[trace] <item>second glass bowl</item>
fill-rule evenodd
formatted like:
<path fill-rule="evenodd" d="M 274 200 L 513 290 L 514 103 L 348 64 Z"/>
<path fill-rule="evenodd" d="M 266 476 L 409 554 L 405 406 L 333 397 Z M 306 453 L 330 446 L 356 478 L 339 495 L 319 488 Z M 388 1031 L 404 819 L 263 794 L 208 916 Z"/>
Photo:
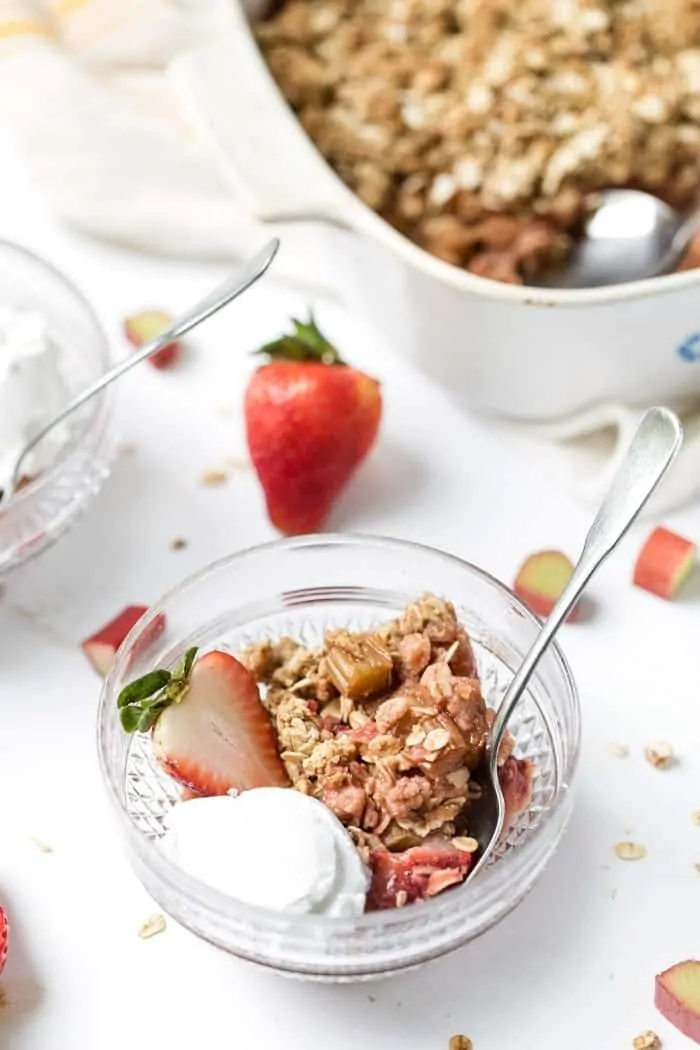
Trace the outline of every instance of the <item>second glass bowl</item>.
<path fill-rule="evenodd" d="M 107 475 L 113 450 L 108 428 L 108 394 L 98 395 L 68 422 L 68 437 L 55 459 L 9 501 L 0 504 L 0 577 L 40 553 L 58 539 L 73 523 L 99 489 Z M 51 338 L 59 348 L 61 373 L 71 398 L 107 370 L 110 362 L 107 340 L 100 324 L 89 303 L 72 283 L 50 264 L 27 250 L 11 243 L 0 240 L 0 306 L 42 314 Z"/>
<path fill-rule="evenodd" d="M 247 906 L 197 882 L 171 863 L 161 848 L 165 815 L 180 796 L 180 788 L 155 765 L 148 736 L 126 737 L 118 721 L 116 699 L 124 684 L 155 666 L 172 666 L 188 647 L 221 648 L 235 653 L 252 642 L 288 634 L 311 646 L 319 643 L 326 628 L 365 629 L 397 614 L 426 590 L 451 600 L 473 640 L 487 703 L 495 707 L 538 630 L 538 622 L 506 587 L 480 569 L 449 555 L 412 543 L 360 536 L 326 535 L 282 540 L 233 555 L 185 581 L 151 609 L 126 640 L 105 683 L 99 711 L 98 747 L 106 786 L 118 812 L 132 864 L 143 885 L 168 914 L 195 933 L 228 952 L 281 972 L 315 980 L 344 981 L 367 979 L 414 967 L 465 944 L 499 921 L 522 900 L 542 872 L 562 836 L 572 805 L 571 787 L 579 752 L 580 716 L 577 693 L 565 659 L 556 644 L 547 651 L 510 726 L 516 741 L 516 754 L 534 763 L 534 795 L 489 867 L 473 881 L 426 902 L 349 919 L 283 915 Z M 153 620 L 165 616 L 165 630 L 153 640 Z"/>

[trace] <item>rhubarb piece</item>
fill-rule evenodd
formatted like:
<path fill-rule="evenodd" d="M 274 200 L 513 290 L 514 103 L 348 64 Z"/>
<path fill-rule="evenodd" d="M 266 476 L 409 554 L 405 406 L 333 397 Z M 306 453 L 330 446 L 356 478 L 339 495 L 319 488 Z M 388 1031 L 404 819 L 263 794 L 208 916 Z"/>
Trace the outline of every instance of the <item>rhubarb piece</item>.
<path fill-rule="evenodd" d="M 573 571 L 573 566 L 569 558 L 560 551 L 548 550 L 530 555 L 519 569 L 514 586 L 514 591 L 529 608 L 540 617 L 548 617 L 569 581 Z M 567 622 L 577 618 L 577 606 L 567 616 Z"/>
<path fill-rule="evenodd" d="M 690 574 L 695 562 L 697 548 L 694 543 L 663 527 L 657 527 L 652 532 L 644 544 L 639 554 L 634 569 L 633 584 L 665 600 L 670 600 L 675 596 Z"/>
<path fill-rule="evenodd" d="M 655 1006 L 666 1020 L 681 1032 L 696 1043 L 700 1043 L 700 961 L 691 959 L 676 964 L 656 976 L 655 985 Z"/>
<path fill-rule="evenodd" d="M 172 323 L 173 319 L 168 313 L 158 310 L 148 310 L 127 317 L 124 322 L 124 332 L 129 341 L 138 349 L 159 336 Z M 180 357 L 181 345 L 178 341 L 172 341 L 148 359 L 155 368 L 160 370 L 170 368 Z"/>
<path fill-rule="evenodd" d="M 327 667 L 329 676 L 340 693 L 352 700 L 363 699 L 378 695 L 390 688 L 393 674 L 393 661 L 390 653 L 378 640 L 370 636 L 351 635 L 346 632 L 339 632 L 327 654 Z"/>
<path fill-rule="evenodd" d="M 474 858 L 473 854 L 457 849 L 443 842 L 408 849 L 401 853 L 393 853 L 383 849 L 373 849 L 370 854 L 370 863 L 372 878 L 367 900 L 367 910 L 376 910 L 398 907 L 434 896 L 451 886 L 461 883 L 467 875 Z"/>
<path fill-rule="evenodd" d="M 148 610 L 147 606 L 128 606 L 113 619 L 93 635 L 81 643 L 81 647 L 96 671 L 102 676 L 106 676 L 112 665 L 116 653 L 130 631 Z M 132 661 L 138 655 L 142 654 L 163 632 L 165 625 L 165 617 L 160 613 L 136 641 L 131 655 Z"/>
<path fill-rule="evenodd" d="M 6 914 L 3 908 L 0 905 L 0 973 L 2 973 L 7 960 L 9 936 L 9 926 Z"/>
<path fill-rule="evenodd" d="M 119 695 L 118 704 L 122 725 L 126 732 L 152 732 L 155 758 L 167 773 L 184 786 L 201 795 L 222 795 L 231 790 L 243 791 L 249 788 L 271 786 L 286 787 L 289 783 L 278 749 L 270 717 L 260 698 L 258 687 L 251 672 L 228 653 L 214 650 L 195 661 L 197 649 L 191 648 L 175 671 L 155 670 L 126 686 Z"/>

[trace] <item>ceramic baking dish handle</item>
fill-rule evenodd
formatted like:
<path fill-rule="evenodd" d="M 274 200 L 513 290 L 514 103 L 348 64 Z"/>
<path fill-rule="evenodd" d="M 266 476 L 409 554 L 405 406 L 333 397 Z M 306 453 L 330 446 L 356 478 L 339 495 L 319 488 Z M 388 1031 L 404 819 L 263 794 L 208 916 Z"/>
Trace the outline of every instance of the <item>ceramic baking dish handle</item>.
<path fill-rule="evenodd" d="M 319 221 L 350 228 L 356 203 L 354 197 L 330 171 L 281 97 L 241 13 L 234 4 L 233 16 L 236 23 L 223 39 L 192 50 L 172 64 L 173 83 L 182 101 L 192 114 L 193 124 L 206 138 L 210 148 L 216 151 L 236 191 L 257 218 L 266 222 Z"/>

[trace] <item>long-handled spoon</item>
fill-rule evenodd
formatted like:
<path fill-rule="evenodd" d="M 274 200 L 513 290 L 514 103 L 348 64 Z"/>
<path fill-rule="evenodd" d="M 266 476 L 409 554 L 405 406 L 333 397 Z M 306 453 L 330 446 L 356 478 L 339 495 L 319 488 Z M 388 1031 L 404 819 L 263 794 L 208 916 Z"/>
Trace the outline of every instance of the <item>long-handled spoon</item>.
<path fill-rule="evenodd" d="M 593 575 L 626 533 L 677 454 L 682 442 L 682 427 L 676 416 L 666 408 L 651 408 L 643 417 L 620 467 L 587 535 L 582 552 L 567 586 L 540 631 L 505 693 L 489 734 L 484 762 L 475 776 L 481 788 L 480 796 L 470 806 L 468 812 L 468 834 L 479 842 L 478 861 L 469 874 L 468 879 L 474 878 L 489 860 L 504 831 L 505 804 L 498 774 L 497 757 L 508 723 L 516 706 L 523 696 L 537 664 Z"/>
<path fill-rule="evenodd" d="M 0 482 L 0 499 L 9 500 L 16 491 L 24 459 L 46 436 L 51 430 L 125 373 L 201 323 L 248 289 L 267 271 L 279 248 L 279 240 L 275 238 L 245 264 L 240 270 L 180 316 L 162 333 L 115 366 L 79 394 L 37 432 L 19 452 L 9 477 L 4 485 Z"/>

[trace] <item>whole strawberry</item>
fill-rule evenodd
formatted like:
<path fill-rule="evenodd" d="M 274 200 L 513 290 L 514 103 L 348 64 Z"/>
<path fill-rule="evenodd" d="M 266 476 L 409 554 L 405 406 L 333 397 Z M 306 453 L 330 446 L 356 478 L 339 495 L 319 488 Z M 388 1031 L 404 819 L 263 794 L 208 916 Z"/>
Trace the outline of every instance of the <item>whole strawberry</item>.
<path fill-rule="evenodd" d="M 9 935 L 9 928 L 6 914 L 0 905 L 0 974 L 5 965 L 7 959 Z"/>
<path fill-rule="evenodd" d="M 310 316 L 307 324 L 293 319 L 294 332 L 260 348 L 272 360 L 253 373 L 245 397 L 245 421 L 250 454 L 265 494 L 270 521 L 285 534 L 313 532 L 322 526 L 339 494 L 366 457 L 376 440 L 382 409 L 380 387 L 377 380 L 346 365 Z"/>

